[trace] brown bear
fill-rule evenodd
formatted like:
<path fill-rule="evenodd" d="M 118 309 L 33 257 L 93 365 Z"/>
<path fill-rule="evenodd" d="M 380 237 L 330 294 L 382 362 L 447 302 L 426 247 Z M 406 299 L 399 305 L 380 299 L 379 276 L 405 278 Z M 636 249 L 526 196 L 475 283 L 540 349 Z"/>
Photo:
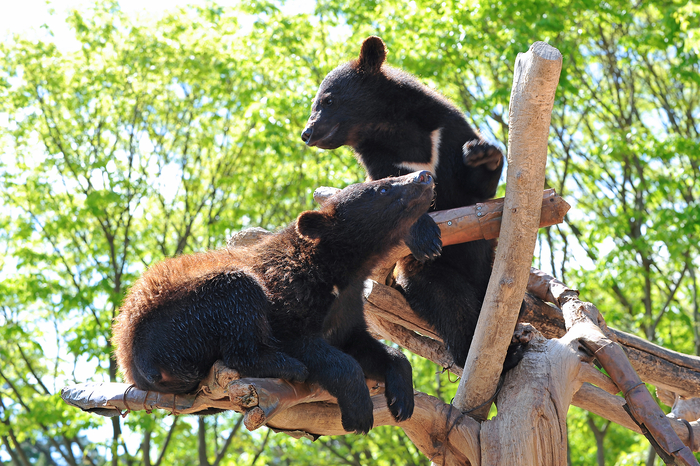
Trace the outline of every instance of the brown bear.
<path fill-rule="evenodd" d="M 324 149 L 332 149 L 345 145 L 351 146 L 372 180 L 401 175 L 420 169 L 430 170 L 435 176 L 437 194 L 432 210 L 442 210 L 476 204 L 494 196 L 503 166 L 503 156 L 499 149 L 483 140 L 470 126 L 461 111 L 445 98 L 421 83 L 409 74 L 385 64 L 386 49 L 382 39 L 372 36 L 363 41 L 359 57 L 332 70 L 321 83 L 312 106 L 312 111 L 301 137 L 306 144 Z M 435 242 L 437 225 L 426 214 L 415 223 L 408 245 L 414 255 L 401 261 L 395 271 L 395 286 L 402 292 L 413 309 L 433 327 L 442 338 L 457 365 L 464 366 L 490 277 L 494 253 L 494 244 L 485 240 L 445 247 L 441 255 L 440 242 Z M 519 362 L 521 348 L 516 345 L 510 349 L 504 368 L 510 368 Z"/>
<path fill-rule="evenodd" d="M 369 336 L 363 314 L 363 284 L 377 260 L 407 236 L 413 223 L 427 211 L 433 198 L 433 180 L 430 173 L 423 171 L 400 177 L 352 185 L 332 196 L 319 211 L 305 211 L 289 226 L 251 246 L 225 249 L 167 259 L 148 269 L 129 291 L 113 327 L 113 340 L 118 364 L 126 380 L 141 389 L 172 393 L 189 393 L 195 390 L 218 358 L 247 377 L 277 377 L 299 381 L 316 382 L 338 399 L 344 429 L 366 434 L 373 425 L 373 407 L 365 381 L 365 376 L 384 381 L 389 408 L 398 421 L 408 419 L 413 411 L 412 371 L 409 362 L 398 349 L 388 347 Z"/>

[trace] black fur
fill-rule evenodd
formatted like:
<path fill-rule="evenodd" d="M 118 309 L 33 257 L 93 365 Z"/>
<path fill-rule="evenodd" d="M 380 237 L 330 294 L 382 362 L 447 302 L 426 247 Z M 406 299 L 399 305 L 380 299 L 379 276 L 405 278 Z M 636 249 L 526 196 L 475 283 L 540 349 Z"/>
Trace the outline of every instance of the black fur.
<path fill-rule="evenodd" d="M 291 380 L 317 382 L 338 399 L 344 429 L 367 433 L 373 425 L 372 405 L 364 375 L 385 381 L 389 408 L 398 421 L 409 419 L 414 408 L 411 367 L 403 354 L 374 340 L 367 331 L 363 313 L 363 283 L 377 260 L 409 234 L 412 224 L 428 210 L 433 196 L 433 179 L 427 171 L 402 177 L 353 185 L 332 196 L 319 211 L 304 212 L 287 228 L 251 247 L 227 249 L 169 259 L 152 267 L 132 287 L 116 320 L 113 336 L 118 363 L 127 381 L 142 389 L 173 393 L 189 393 L 196 389 L 217 358 L 248 377 L 279 377 Z"/>
<path fill-rule="evenodd" d="M 461 111 L 443 97 L 422 84 L 411 75 L 383 64 L 386 53 L 384 44 L 378 36 L 364 40 L 359 58 L 339 66 L 328 74 L 321 84 L 314 101 L 312 111 L 301 138 L 309 145 L 329 150 L 349 144 L 372 180 L 405 174 L 418 168 L 430 170 L 435 174 L 437 195 L 432 209 L 441 210 L 476 204 L 494 196 L 503 166 L 503 155 L 497 148 L 483 140 L 468 124 Z M 445 247 L 440 258 L 440 244 L 434 244 L 436 225 L 427 214 L 415 224 L 411 237 L 407 242 L 414 257 L 405 259 L 397 265 L 395 286 L 404 294 L 412 308 L 436 329 L 443 339 L 456 364 L 464 366 L 492 269 L 494 244 L 484 240 Z M 512 350 L 505 368 L 513 367 L 520 359 Z"/>

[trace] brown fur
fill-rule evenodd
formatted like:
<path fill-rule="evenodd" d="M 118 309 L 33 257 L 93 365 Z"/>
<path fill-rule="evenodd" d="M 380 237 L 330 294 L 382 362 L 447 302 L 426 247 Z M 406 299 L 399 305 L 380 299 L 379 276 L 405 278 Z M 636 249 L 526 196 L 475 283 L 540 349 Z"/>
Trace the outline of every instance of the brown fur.
<path fill-rule="evenodd" d="M 341 408 L 343 425 L 348 431 L 367 432 L 372 426 L 372 405 L 363 375 L 385 380 L 390 409 L 397 420 L 408 419 L 413 411 L 413 396 L 410 365 L 400 351 L 384 346 L 368 334 L 363 315 L 363 283 L 378 258 L 407 237 L 414 221 L 427 211 L 433 196 L 433 181 L 429 173 L 422 173 L 350 186 L 331 197 L 320 211 L 304 212 L 288 227 L 250 247 L 226 249 L 168 259 L 148 269 L 131 289 L 114 324 L 113 339 L 118 364 L 126 380 L 141 389 L 172 393 L 189 393 L 194 391 L 216 359 L 250 377 L 274 377 L 317 382 L 337 398 Z"/>

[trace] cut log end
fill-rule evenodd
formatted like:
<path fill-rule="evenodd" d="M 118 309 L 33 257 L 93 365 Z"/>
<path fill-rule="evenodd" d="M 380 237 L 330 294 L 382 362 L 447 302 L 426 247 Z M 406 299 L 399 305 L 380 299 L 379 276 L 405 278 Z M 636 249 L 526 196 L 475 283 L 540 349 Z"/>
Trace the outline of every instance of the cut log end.
<path fill-rule="evenodd" d="M 561 61 L 563 57 L 560 51 L 556 48 L 545 42 L 541 41 L 537 41 L 532 44 L 529 50 L 535 55 L 545 60 L 557 61 Z"/>

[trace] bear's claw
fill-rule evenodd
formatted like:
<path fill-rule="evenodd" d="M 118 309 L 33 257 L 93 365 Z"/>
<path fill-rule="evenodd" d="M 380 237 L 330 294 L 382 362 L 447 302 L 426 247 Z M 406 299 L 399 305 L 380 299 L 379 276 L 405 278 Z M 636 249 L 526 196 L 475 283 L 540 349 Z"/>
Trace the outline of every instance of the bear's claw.
<path fill-rule="evenodd" d="M 439 228 L 430 215 L 425 214 L 419 218 L 417 222 L 412 226 L 409 234 L 405 241 L 415 259 L 421 262 L 435 259 L 441 255 L 442 249 L 441 233 Z"/>
<path fill-rule="evenodd" d="M 353 432 L 359 434 L 366 434 L 372 429 L 374 421 L 373 416 L 373 409 L 374 407 L 368 392 L 365 397 L 359 397 L 355 402 L 350 404 L 351 409 L 343 409 L 345 404 L 340 404 L 341 410 L 341 422 L 343 429 L 349 432 Z"/>
<path fill-rule="evenodd" d="M 503 155 L 498 148 L 482 139 L 476 139 L 467 142 L 463 146 L 463 159 L 465 165 L 475 167 L 483 165 L 489 170 L 493 171 L 499 168 L 502 163 Z"/>

